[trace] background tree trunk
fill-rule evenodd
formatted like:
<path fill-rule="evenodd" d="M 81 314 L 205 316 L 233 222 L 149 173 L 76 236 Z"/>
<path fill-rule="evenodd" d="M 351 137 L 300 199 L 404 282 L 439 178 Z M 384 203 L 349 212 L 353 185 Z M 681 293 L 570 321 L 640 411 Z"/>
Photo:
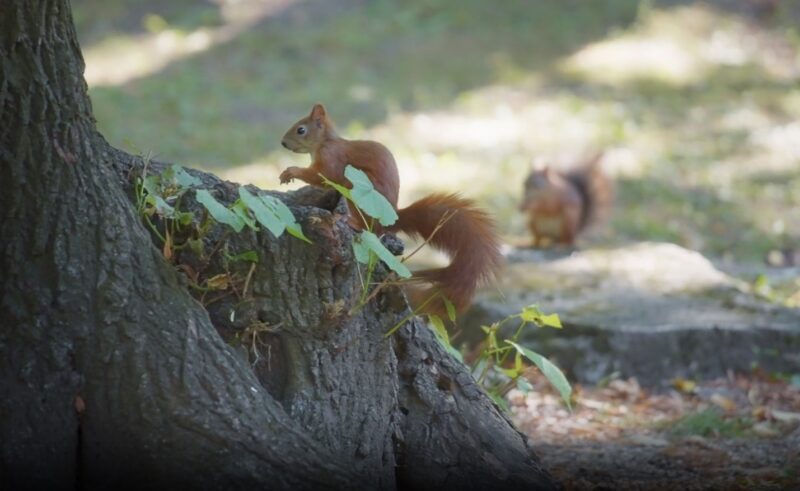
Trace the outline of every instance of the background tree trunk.
<path fill-rule="evenodd" d="M 83 64 L 66 2 L 7 0 L 0 5 L 0 160 L 0 208 L 2 212 L 2 282 L 0 346 L 0 488 L 99 488 L 143 486 L 202 489 L 272 488 L 285 489 L 432 487 L 551 487 L 551 482 L 528 449 L 525 440 L 473 382 L 467 371 L 442 351 L 425 326 L 414 321 L 387 341 L 382 334 L 409 312 L 398 290 L 389 289 L 351 317 L 344 314 L 361 290 L 350 246 L 352 231 L 338 218 L 336 197 L 308 189 L 285 197 L 313 245 L 285 235 L 278 239 L 265 232 L 245 232 L 222 239 L 220 230 L 211 231 L 208 242 L 224 243 L 233 251 L 257 250 L 259 265 L 250 273 L 248 298 L 225 297 L 205 308 L 188 293 L 184 279 L 167 263 L 136 215 L 130 200 L 132 178 L 144 167 L 142 160 L 112 149 L 96 131 L 82 73 Z M 234 201 L 237 187 L 195 172 L 223 203 Z M 237 343 L 255 324 L 266 329 L 249 344 Z M 230 267 L 212 259 L 205 274 L 212 275 Z M 262 357 L 254 361 L 254 346 Z"/>

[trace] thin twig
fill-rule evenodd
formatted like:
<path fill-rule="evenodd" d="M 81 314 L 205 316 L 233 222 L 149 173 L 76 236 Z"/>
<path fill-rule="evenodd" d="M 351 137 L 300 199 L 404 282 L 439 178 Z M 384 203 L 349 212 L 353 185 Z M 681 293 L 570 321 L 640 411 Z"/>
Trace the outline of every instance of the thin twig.
<path fill-rule="evenodd" d="M 445 213 L 444 213 L 434 229 L 430 235 L 409 254 L 401 259 L 401 262 L 404 262 L 414 256 L 419 250 L 430 242 L 435 235 L 459 210 L 451 210 Z"/>
<path fill-rule="evenodd" d="M 364 304 L 368 303 L 379 293 L 381 289 L 390 284 L 394 284 L 393 280 L 396 275 L 397 274 L 393 271 L 389 273 L 386 279 L 379 283 L 377 285 L 370 294 L 363 302 Z M 397 284 L 402 283 L 401 281 Z"/>
<path fill-rule="evenodd" d="M 388 331 L 384 336 L 385 338 L 390 336 L 400 328 L 404 324 L 409 320 L 420 312 L 426 305 L 439 296 L 439 293 L 437 292 L 420 305 L 417 309 L 413 310 L 410 314 L 406 316 L 399 322 Z"/>
<path fill-rule="evenodd" d="M 364 304 L 367 290 L 369 287 L 372 276 L 376 267 L 378 263 L 378 257 L 373 251 L 369 251 L 367 270 L 367 274 L 365 282 L 362 288 L 362 292 L 360 296 L 360 303 Z"/>
<path fill-rule="evenodd" d="M 218 240 L 211 252 L 206 256 L 207 260 L 203 266 L 197 273 L 203 273 L 207 269 L 211 262 L 211 258 L 216 254 L 223 245 L 226 244 L 226 241 L 231 231 L 226 229 L 223 233 L 222 237 Z"/>
<path fill-rule="evenodd" d="M 247 293 L 250 282 L 251 279 L 256 267 L 256 263 L 252 262 L 248 273 L 246 277 L 245 282 L 242 293 L 242 297 L 245 298 L 247 297 Z"/>
<path fill-rule="evenodd" d="M 355 208 L 359 214 L 367 230 L 371 232 L 372 228 L 364 215 L 359 207 L 353 203 Z"/>
<path fill-rule="evenodd" d="M 211 299 L 207 302 L 203 303 L 204 307 L 207 307 L 213 303 L 214 303 L 224 298 L 233 294 L 232 290 L 224 293 L 223 294 Z"/>
<path fill-rule="evenodd" d="M 395 272 L 391 271 L 386 279 L 376 285 L 372 292 L 363 300 L 359 301 L 357 305 L 353 306 L 348 312 L 348 315 L 353 315 L 375 298 L 380 291 L 385 287 L 391 285 L 399 285 L 403 283 L 402 281 L 397 282 L 391 281 L 395 276 Z M 365 289 L 370 285 L 364 285 L 361 289 Z"/>
<path fill-rule="evenodd" d="M 166 241 L 165 237 L 159 232 L 157 228 L 151 221 L 147 215 L 144 215 L 144 217 L 145 221 L 150 228 L 161 241 L 163 243 L 167 242 Z"/>

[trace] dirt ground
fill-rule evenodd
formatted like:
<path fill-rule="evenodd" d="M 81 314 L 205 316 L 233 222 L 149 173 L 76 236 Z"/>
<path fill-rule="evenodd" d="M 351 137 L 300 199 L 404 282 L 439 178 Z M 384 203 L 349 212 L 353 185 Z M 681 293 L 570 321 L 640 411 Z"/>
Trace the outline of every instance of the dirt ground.
<path fill-rule="evenodd" d="M 576 387 L 575 404 L 571 413 L 542 380 L 535 383 L 536 390 L 527 395 L 517 392 L 509 393 L 513 420 L 532 440 L 544 464 L 567 490 L 660 490 L 664 489 L 697 490 L 767 490 L 800 489 L 800 387 L 786 377 L 780 379 L 758 372 L 711 381 L 699 382 L 677 379 L 670 390 L 656 392 L 645 390 L 634 380 L 613 380 L 599 387 Z"/>

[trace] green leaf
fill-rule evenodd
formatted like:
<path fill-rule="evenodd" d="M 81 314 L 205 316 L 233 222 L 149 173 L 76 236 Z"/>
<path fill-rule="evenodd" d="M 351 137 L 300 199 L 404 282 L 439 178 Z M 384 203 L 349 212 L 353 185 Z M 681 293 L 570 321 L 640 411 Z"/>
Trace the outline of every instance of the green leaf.
<path fill-rule="evenodd" d="M 523 320 L 527 322 L 533 322 L 539 324 L 542 313 L 538 306 L 534 305 L 530 305 L 523 308 L 519 316 Z"/>
<path fill-rule="evenodd" d="M 156 175 L 150 175 L 142 180 L 142 184 L 143 188 L 147 191 L 147 193 L 153 196 L 157 196 L 160 194 L 159 191 L 161 180 L 160 176 Z"/>
<path fill-rule="evenodd" d="M 400 277 L 405 278 L 411 277 L 411 273 L 406 266 L 402 263 L 387 249 L 383 245 L 378 237 L 374 233 L 364 230 L 355 238 L 354 242 L 360 242 L 360 247 L 364 247 L 373 252 L 391 269 L 397 273 Z M 354 249 L 357 259 L 359 258 L 359 253 L 354 244 Z"/>
<path fill-rule="evenodd" d="M 204 244 L 202 239 L 187 239 L 187 243 L 189 247 L 197 256 L 202 257 L 204 250 Z"/>
<path fill-rule="evenodd" d="M 258 230 L 256 222 L 250 215 L 249 210 L 245 204 L 243 203 L 241 199 L 237 199 L 237 201 L 232 205 L 230 209 L 252 230 Z"/>
<path fill-rule="evenodd" d="M 533 390 L 533 387 L 528 380 L 524 377 L 519 377 L 516 383 L 518 391 L 519 390 L 525 394 L 527 394 Z"/>
<path fill-rule="evenodd" d="M 384 226 L 388 226 L 394 224 L 398 218 L 396 211 L 386 198 L 374 188 L 372 183 L 364 172 L 350 165 L 345 168 L 345 176 L 353 185 L 351 192 L 351 200 L 366 214 L 377 219 Z"/>
<path fill-rule="evenodd" d="M 463 364 L 464 363 L 463 356 L 460 351 L 456 349 L 456 348 L 449 344 L 448 343 L 445 347 L 448 353 L 449 353 L 457 360 Z"/>
<path fill-rule="evenodd" d="M 475 365 L 472 370 L 472 374 L 474 379 L 478 380 L 486 369 L 488 365 L 488 357 L 482 355 L 479 359 Z"/>
<path fill-rule="evenodd" d="M 161 177 L 157 175 L 151 175 L 142 180 L 142 185 L 147 193 L 147 197 L 145 198 L 145 202 L 153 207 L 158 215 L 168 218 L 172 218 L 175 212 L 174 208 L 166 202 L 160 193 L 161 181 Z"/>
<path fill-rule="evenodd" d="M 497 339 L 496 337 L 496 333 L 494 330 L 490 330 L 487 337 L 488 339 L 488 344 L 490 349 L 494 350 L 498 349 Z"/>
<path fill-rule="evenodd" d="M 447 311 L 448 317 L 452 323 L 456 321 L 456 310 L 454 304 L 450 301 L 446 297 L 442 296 L 442 299 L 445 305 Z"/>
<path fill-rule="evenodd" d="M 503 397 L 493 391 L 487 391 L 487 395 L 505 412 L 509 412 L 509 407 L 507 403 Z"/>
<path fill-rule="evenodd" d="M 438 316 L 430 315 L 429 318 L 432 330 L 439 343 L 443 346 L 448 353 L 461 363 L 464 363 L 462 354 L 450 344 L 448 333 L 444 327 L 442 320 Z M 435 318 L 439 321 L 434 321 L 433 318 Z"/>
<path fill-rule="evenodd" d="M 351 191 L 347 188 L 328 179 L 320 173 L 319 175 L 325 184 L 335 189 L 343 196 L 348 200 L 352 201 Z"/>
<path fill-rule="evenodd" d="M 285 229 L 291 235 L 311 244 L 311 241 L 304 235 L 300 226 L 289 208 L 281 201 L 273 196 L 265 195 L 253 195 L 245 187 L 239 187 L 239 193 L 242 204 L 250 209 L 258 222 L 266 228 L 276 237 L 280 237 Z"/>
<path fill-rule="evenodd" d="M 523 321 L 535 323 L 538 327 L 547 326 L 557 328 L 563 328 L 558 314 L 545 314 L 535 305 L 531 305 L 523 308 L 519 316 Z"/>
<path fill-rule="evenodd" d="M 177 164 L 173 165 L 173 166 L 165 168 L 160 174 L 160 185 L 163 187 L 167 187 L 173 183 L 175 175 L 175 168 Z"/>
<path fill-rule="evenodd" d="M 447 331 L 441 318 L 437 315 L 433 314 L 429 314 L 428 319 L 430 324 L 432 328 L 443 341 L 446 345 L 450 345 L 449 335 Z"/>
<path fill-rule="evenodd" d="M 243 187 L 239 187 L 239 194 L 243 204 L 251 210 L 255 218 L 260 224 L 266 228 L 276 237 L 281 236 L 286 227 L 284 223 L 278 219 L 275 213 L 270 210 L 261 199 L 251 194 L 248 190 Z"/>
<path fill-rule="evenodd" d="M 176 212 L 176 218 L 181 225 L 189 225 L 192 221 L 195 215 L 191 212 L 178 212 L 180 211 Z"/>
<path fill-rule="evenodd" d="M 200 189 L 195 191 L 196 200 L 206 208 L 210 214 L 217 222 L 228 225 L 237 233 L 241 231 L 245 224 L 242 218 L 220 203 L 205 189 Z"/>
<path fill-rule="evenodd" d="M 227 259 L 232 262 L 241 261 L 251 262 L 254 263 L 258 263 L 258 255 L 254 250 L 249 250 L 232 256 L 228 255 Z"/>
<path fill-rule="evenodd" d="M 160 196 L 156 194 L 149 194 L 145 200 L 145 202 L 151 205 L 157 214 L 167 218 L 171 218 L 175 212 L 174 208 L 170 205 Z"/>
<path fill-rule="evenodd" d="M 172 168 L 171 166 L 174 181 L 182 188 L 190 188 L 194 186 L 198 186 L 202 184 L 202 181 L 186 172 L 181 166 L 177 164 L 173 164 Z"/>
<path fill-rule="evenodd" d="M 303 233 L 302 229 L 291 211 L 282 201 L 272 196 L 266 195 L 260 195 L 259 197 L 268 209 L 276 215 L 281 222 L 285 225 L 286 229 L 289 234 L 310 244 L 311 242 Z"/>
<path fill-rule="evenodd" d="M 364 264 L 368 264 L 370 260 L 370 256 L 371 252 L 365 243 L 355 238 L 352 243 L 352 246 L 356 260 L 360 263 Z"/>
<path fill-rule="evenodd" d="M 543 314 L 540 318 L 542 325 L 557 328 L 563 328 L 562 324 L 558 315 L 559 314 Z"/>
<path fill-rule="evenodd" d="M 286 229 L 288 233 L 294 237 L 304 241 L 310 244 L 313 242 L 303 234 L 302 230 L 298 225 L 297 227 L 293 226 L 287 225 Z"/>
<path fill-rule="evenodd" d="M 506 342 L 513 346 L 516 350 L 536 365 L 549 382 L 557 389 L 567 406 L 571 409 L 571 398 L 572 388 L 561 370 L 543 356 L 506 339 Z"/>

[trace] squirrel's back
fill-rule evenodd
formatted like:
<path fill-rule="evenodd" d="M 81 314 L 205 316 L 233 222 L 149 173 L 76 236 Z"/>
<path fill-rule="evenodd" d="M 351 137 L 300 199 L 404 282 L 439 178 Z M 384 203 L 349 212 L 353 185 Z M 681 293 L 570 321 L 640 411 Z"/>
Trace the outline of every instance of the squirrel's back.
<path fill-rule="evenodd" d="M 603 152 L 598 152 L 581 167 L 570 170 L 565 173 L 565 178 L 572 184 L 582 197 L 581 229 L 582 229 L 602 218 L 608 213 L 613 197 L 613 189 L 610 179 L 603 171 L 601 163 L 603 156 Z"/>
<path fill-rule="evenodd" d="M 365 172 L 375 188 L 379 192 L 391 203 L 393 207 L 397 209 L 400 182 L 397 166 L 394 158 L 390 151 L 380 142 L 365 140 L 350 140 L 338 139 L 325 142 L 320 145 L 313 156 L 317 162 L 336 163 L 332 167 L 342 174 L 333 178 L 335 182 L 344 181 L 344 168 L 349 164 Z"/>

